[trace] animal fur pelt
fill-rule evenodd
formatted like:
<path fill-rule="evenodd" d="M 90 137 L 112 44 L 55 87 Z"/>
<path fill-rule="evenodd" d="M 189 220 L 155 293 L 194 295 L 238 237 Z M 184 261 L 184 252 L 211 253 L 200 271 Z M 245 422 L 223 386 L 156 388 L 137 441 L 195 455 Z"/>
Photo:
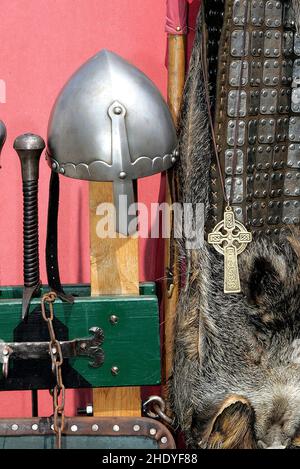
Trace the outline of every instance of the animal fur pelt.
<path fill-rule="evenodd" d="M 179 425 L 184 432 L 188 446 L 194 448 L 251 448 L 288 447 L 299 440 L 300 424 L 300 234 L 296 231 L 276 245 L 268 239 L 259 239 L 251 243 L 248 248 L 239 258 L 242 294 L 226 296 L 223 292 L 223 258 L 206 244 L 201 249 L 190 251 L 185 250 L 184 240 L 180 248 L 185 270 L 187 265 L 188 279 L 180 297 L 177 313 L 175 331 L 173 376 L 170 382 L 170 400 Z M 202 16 L 200 11 L 197 23 L 195 40 L 184 95 L 180 127 L 180 152 L 181 158 L 179 172 L 182 202 L 203 203 L 206 208 L 205 217 L 209 216 L 209 170 L 211 158 L 211 142 L 204 91 L 200 55 L 202 36 Z M 294 0 L 295 18 L 299 24 L 300 0 Z"/>

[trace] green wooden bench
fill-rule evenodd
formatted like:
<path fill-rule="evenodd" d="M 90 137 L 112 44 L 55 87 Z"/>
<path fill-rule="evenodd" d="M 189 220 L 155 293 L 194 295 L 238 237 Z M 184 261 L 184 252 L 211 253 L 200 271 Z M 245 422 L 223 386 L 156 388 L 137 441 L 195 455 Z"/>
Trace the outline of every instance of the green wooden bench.
<path fill-rule="evenodd" d="M 104 341 L 102 347 L 104 354 L 104 364 L 97 369 L 89 365 L 90 358 L 78 356 L 64 360 L 63 373 L 65 386 L 69 388 L 156 385 L 161 382 L 161 368 L 158 302 L 154 283 L 141 283 L 140 288 L 140 296 L 108 296 L 90 297 L 90 285 L 69 285 L 64 287 L 66 292 L 76 296 L 74 304 L 63 303 L 59 299 L 55 303 L 55 330 L 58 340 L 63 341 L 89 337 L 89 329 L 97 327 L 103 329 Z M 21 321 L 22 287 L 2 287 L 0 291 L 0 341 L 6 343 L 26 342 L 30 343 L 50 341 L 47 327 L 41 316 L 40 305 L 40 298 L 33 299 L 27 324 Z M 13 359 L 13 354 L 9 361 L 9 372 L 6 380 L 0 370 L 0 390 L 8 390 L 49 389 L 53 384 L 50 358 L 21 360 Z M 47 290 L 44 286 L 42 294 Z"/>

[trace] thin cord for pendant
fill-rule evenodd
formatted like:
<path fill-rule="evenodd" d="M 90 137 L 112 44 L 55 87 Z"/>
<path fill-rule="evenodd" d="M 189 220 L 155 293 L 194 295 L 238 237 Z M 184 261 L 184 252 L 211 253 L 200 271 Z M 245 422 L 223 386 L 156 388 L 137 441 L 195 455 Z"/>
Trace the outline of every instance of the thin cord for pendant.
<path fill-rule="evenodd" d="M 236 182 L 235 175 L 237 167 L 238 135 L 239 121 L 240 115 L 241 95 L 243 83 L 243 66 L 244 60 L 246 56 L 247 38 L 247 26 L 249 7 L 249 2 L 246 0 L 243 34 L 243 40 L 241 62 L 241 67 L 240 71 L 238 88 L 237 103 L 237 116 L 236 123 L 234 131 L 234 138 L 233 159 L 232 164 L 231 185 L 229 195 L 227 198 L 227 203 L 229 207 L 233 201 L 235 184 Z"/>
<path fill-rule="evenodd" d="M 209 79 L 207 67 L 206 56 L 206 45 L 207 47 L 206 41 L 203 40 L 201 50 L 201 60 L 203 73 L 203 77 L 205 92 L 205 98 L 207 107 L 209 124 L 211 132 L 212 142 L 217 164 L 220 177 L 220 181 L 223 194 L 224 200 L 226 200 L 226 194 L 224 182 L 224 178 L 220 161 L 217 145 L 212 115 L 211 108 L 209 89 Z"/>
<path fill-rule="evenodd" d="M 209 124 L 211 131 L 212 142 L 216 160 L 224 199 L 228 207 L 230 206 L 233 199 L 234 191 L 234 176 L 236 171 L 237 161 L 237 150 L 238 128 L 238 123 L 240 111 L 241 98 L 241 94 L 243 82 L 243 61 L 246 55 L 247 37 L 246 32 L 249 8 L 248 1 L 246 1 L 243 34 L 243 40 L 241 62 L 241 67 L 239 79 L 237 106 L 237 117 L 234 134 L 234 145 L 233 152 L 232 169 L 231 173 L 232 177 L 232 181 L 229 196 L 227 193 L 225 186 L 225 176 L 223 173 L 217 144 L 212 115 L 209 90 L 209 78 L 207 66 L 206 56 L 207 44 L 205 40 L 202 41 L 201 54 L 201 61 L 203 73 L 205 96 L 208 114 Z"/>

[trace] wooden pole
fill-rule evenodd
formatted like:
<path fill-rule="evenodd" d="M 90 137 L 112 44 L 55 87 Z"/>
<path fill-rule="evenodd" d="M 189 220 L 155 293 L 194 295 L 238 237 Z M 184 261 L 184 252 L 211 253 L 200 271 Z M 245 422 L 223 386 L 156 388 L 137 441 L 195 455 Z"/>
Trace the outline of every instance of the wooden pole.
<path fill-rule="evenodd" d="M 164 350 L 163 383 L 166 384 L 171 374 L 172 369 L 173 353 L 174 323 L 176 308 L 178 302 L 180 282 L 180 275 L 178 269 L 178 252 L 176 246 L 172 247 L 174 254 L 174 265 L 170 265 L 170 250 L 171 240 L 167 239 L 165 245 L 165 264 L 166 270 L 169 268 L 174 269 L 174 279 L 172 289 L 168 289 L 168 284 L 166 279 L 163 292 L 164 296 L 164 321 L 165 325 L 164 332 Z M 168 102 L 174 121 L 177 127 L 183 93 L 185 78 L 186 56 L 186 38 L 185 34 L 168 34 Z M 170 204 L 173 202 L 169 181 L 167 178 L 166 202 Z M 163 387 L 163 396 L 167 398 L 167 388 Z"/>
<path fill-rule="evenodd" d="M 177 126 L 185 81 L 186 57 L 186 35 L 175 35 L 169 34 L 168 37 L 168 103 L 175 123 Z"/>
<path fill-rule="evenodd" d="M 90 254 L 91 276 L 91 295 L 95 296 L 103 294 L 107 295 L 122 294 L 139 295 L 138 248 L 138 238 L 126 237 L 121 237 L 100 239 L 97 234 L 97 225 L 100 218 L 97 214 L 97 207 L 102 203 L 113 203 L 113 192 L 112 183 L 104 183 L 90 182 Z M 93 390 L 94 410 L 94 415 L 99 417 L 110 416 L 125 416 L 132 417 L 141 415 L 141 399 L 139 387 L 129 387 L 115 388 L 101 388 Z"/>

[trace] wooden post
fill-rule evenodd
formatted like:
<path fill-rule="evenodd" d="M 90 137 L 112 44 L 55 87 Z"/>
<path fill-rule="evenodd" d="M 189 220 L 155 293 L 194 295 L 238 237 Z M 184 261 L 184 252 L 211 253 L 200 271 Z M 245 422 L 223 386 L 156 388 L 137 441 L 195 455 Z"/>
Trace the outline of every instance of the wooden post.
<path fill-rule="evenodd" d="M 175 123 L 177 126 L 185 80 L 185 67 L 186 59 L 185 55 L 186 45 L 186 36 L 183 34 L 168 34 L 168 103 Z M 170 247 L 171 241 L 167 239 L 165 245 L 165 264 L 166 268 L 174 268 L 174 283 L 171 291 L 168 291 L 167 280 L 164 286 L 164 321 L 165 325 L 164 334 L 164 369 L 163 374 L 164 384 L 166 384 L 170 376 L 172 368 L 173 354 L 174 325 L 175 313 L 179 295 L 180 277 L 178 270 L 178 262 L 176 262 L 179 253 L 174 246 L 174 265 L 170 265 Z M 167 179 L 166 202 L 172 205 L 172 196 L 169 182 Z M 163 395 L 167 398 L 167 389 L 163 389 Z"/>
<path fill-rule="evenodd" d="M 175 35 L 169 34 L 168 37 L 168 103 L 175 123 L 177 126 L 185 81 L 186 53 L 186 35 Z"/>
<path fill-rule="evenodd" d="M 138 238 L 99 239 L 95 230 L 100 217 L 96 215 L 97 206 L 101 203 L 111 203 L 113 199 L 112 183 L 90 183 L 90 226 L 91 246 L 90 250 L 91 274 L 91 295 L 108 294 L 139 294 L 138 255 Z M 98 389 L 94 391 L 94 412 L 96 416 L 118 415 L 123 416 L 139 416 L 141 411 L 140 387 L 128 387 L 126 388 L 112 388 Z M 169 34 L 168 39 L 169 45 L 168 68 L 169 73 L 168 92 L 168 101 L 175 122 L 177 122 L 183 90 L 185 75 L 185 34 Z M 178 297 L 179 275 L 175 272 L 175 283 L 172 295 L 168 294 L 167 288 L 165 288 L 165 297 L 164 301 L 165 313 L 165 326 L 164 383 L 168 379 L 172 365 L 173 324 Z M 185 13 L 178 15 L 185 18 L 187 5 L 184 0 L 175 0 L 173 7 L 177 1 L 179 11 Z M 166 256 L 165 265 L 169 266 L 170 240 L 166 244 Z M 168 185 L 167 192 L 167 202 L 171 203 L 172 199 Z"/>
<path fill-rule="evenodd" d="M 115 238 L 100 239 L 97 235 L 97 224 L 99 221 L 99 217 L 96 212 L 99 204 L 104 203 L 113 203 L 113 192 L 112 183 L 104 183 L 90 182 L 90 253 L 91 275 L 91 296 L 104 295 L 121 294 L 139 295 L 138 250 L 138 238 L 126 237 L 121 237 L 117 234 Z M 94 416 L 141 416 L 141 399 L 139 387 L 124 387 L 122 388 L 101 388 L 93 390 L 94 406 Z"/>

